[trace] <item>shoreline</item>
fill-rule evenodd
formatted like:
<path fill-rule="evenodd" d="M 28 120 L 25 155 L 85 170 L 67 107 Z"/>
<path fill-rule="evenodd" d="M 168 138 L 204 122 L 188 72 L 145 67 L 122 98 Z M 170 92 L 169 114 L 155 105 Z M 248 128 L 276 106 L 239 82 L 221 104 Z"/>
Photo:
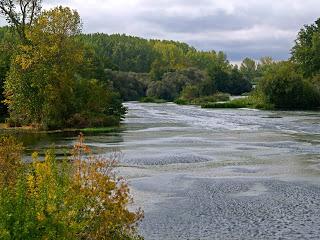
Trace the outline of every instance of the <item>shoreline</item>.
<path fill-rule="evenodd" d="M 0 133 L 3 132 L 20 132 L 27 133 L 46 134 L 65 133 L 70 132 L 70 133 L 74 132 L 91 133 L 99 133 L 97 132 L 106 133 L 118 132 L 122 130 L 122 126 L 106 127 L 102 127 L 82 128 L 69 128 L 54 130 L 40 130 L 36 128 L 30 126 L 14 127 L 9 127 L 4 123 L 0 123 Z"/>

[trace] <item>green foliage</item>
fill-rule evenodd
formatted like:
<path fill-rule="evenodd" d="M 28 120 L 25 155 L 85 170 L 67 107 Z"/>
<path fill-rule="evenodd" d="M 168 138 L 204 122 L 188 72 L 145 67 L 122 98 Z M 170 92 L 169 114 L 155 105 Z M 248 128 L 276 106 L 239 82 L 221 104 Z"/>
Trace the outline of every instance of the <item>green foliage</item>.
<path fill-rule="evenodd" d="M 9 125 L 32 125 L 39 128 L 54 129 L 66 127 L 85 127 L 118 125 L 125 113 L 120 97 L 107 83 L 103 84 L 95 80 L 80 80 L 80 75 L 87 76 L 102 76 L 97 72 L 101 70 L 95 61 L 94 54 L 76 38 L 81 31 L 81 22 L 78 13 L 67 8 L 58 7 L 51 10 L 45 11 L 38 17 L 26 32 L 28 43 L 19 45 L 11 61 L 11 66 L 6 79 L 5 88 L 6 103 L 10 113 Z M 97 73 L 91 75 L 90 71 Z"/>
<path fill-rule="evenodd" d="M 82 79 L 78 79 L 75 84 L 74 91 L 75 100 L 74 98 L 72 102 L 74 110 L 73 109 L 74 114 L 67 120 L 66 126 L 72 128 L 95 127 L 99 127 L 114 126 L 118 125 L 120 121 L 123 117 L 126 112 L 126 108 L 124 108 L 118 94 L 112 91 L 112 88 L 95 79 L 90 80 Z"/>
<path fill-rule="evenodd" d="M 235 99 L 231 101 L 225 102 L 212 102 L 206 103 L 201 105 L 202 108 L 247 108 L 252 107 L 252 102 L 247 98 L 243 98 L 239 99 Z"/>
<path fill-rule="evenodd" d="M 271 104 L 265 102 L 260 96 L 255 93 L 254 93 L 250 95 L 251 96 L 240 98 L 234 99 L 230 101 L 224 102 L 206 102 L 201 104 L 202 109 L 203 108 L 251 108 L 267 110 L 273 110 L 274 106 Z"/>
<path fill-rule="evenodd" d="M 104 69 L 109 69 L 118 70 L 126 72 L 133 72 L 142 73 L 149 72 L 152 64 L 155 59 L 156 54 L 152 46 L 149 41 L 141 38 L 118 34 L 109 35 L 100 33 L 90 34 L 77 36 L 82 42 L 88 44 L 93 47 L 96 55 L 102 64 Z"/>
<path fill-rule="evenodd" d="M 192 50 L 194 51 L 189 51 L 187 54 L 187 58 L 191 66 L 197 67 L 198 68 L 202 70 L 205 70 L 209 68 L 210 66 L 218 61 L 218 57 L 216 52 L 214 51 L 210 51 L 206 52 L 204 51 L 200 51 Z"/>
<path fill-rule="evenodd" d="M 144 97 L 140 99 L 140 102 L 145 103 L 164 103 L 167 101 L 163 99 L 159 99 L 154 97 Z"/>
<path fill-rule="evenodd" d="M 194 105 L 201 105 L 209 103 L 222 102 L 229 101 L 230 99 L 230 95 L 226 93 L 222 93 L 218 92 L 214 94 L 209 96 L 205 96 L 193 98 L 187 98 L 181 97 L 177 99 L 174 101 L 176 104 L 183 105 L 189 105 L 187 104 Z"/>
<path fill-rule="evenodd" d="M 265 74 L 258 87 L 258 91 L 262 94 L 266 102 L 267 103 L 272 104 L 277 108 L 300 109 L 320 107 L 320 92 L 315 88 L 311 82 L 304 79 L 302 74 L 297 71 L 297 65 L 291 62 L 281 62 L 272 65 Z"/>
<path fill-rule="evenodd" d="M 18 176 L 21 165 L 20 158 L 21 160 L 22 152 L 23 148 L 21 144 L 16 141 L 13 137 L 9 137 L 1 136 L 0 139 L 0 188 L 4 188 L 11 185 L 11 184 L 16 182 L 17 176 Z"/>
<path fill-rule="evenodd" d="M 256 77 L 257 77 L 257 65 L 255 61 L 249 58 L 245 58 L 242 62 L 240 67 L 240 71 L 243 76 L 250 82 L 252 83 L 254 82 Z"/>
<path fill-rule="evenodd" d="M 191 103 L 197 105 L 201 105 L 206 103 L 221 102 L 229 101 L 230 99 L 230 95 L 226 93 L 218 93 L 220 92 L 214 94 L 214 95 L 202 97 L 192 100 Z"/>
<path fill-rule="evenodd" d="M 74 74 L 78 66 L 82 61 L 83 57 L 82 48 L 70 37 L 80 32 L 80 19 L 78 14 L 67 8 L 60 7 L 49 11 L 45 11 L 35 22 L 31 30 L 27 32 L 27 36 L 31 44 L 20 46 L 18 52 L 13 58 L 5 85 L 6 102 L 8 105 L 11 117 L 23 120 L 23 124 L 39 124 L 45 128 L 58 127 L 62 126 L 64 121 L 68 116 L 71 106 L 72 87 L 74 83 Z"/>
<path fill-rule="evenodd" d="M 222 68 L 222 66 L 213 66 L 207 71 L 209 71 L 209 75 L 213 80 L 218 91 L 223 92 L 229 93 L 235 95 L 240 95 L 246 92 L 250 92 L 252 89 L 252 85 L 249 79 L 245 78 L 242 74 L 238 69 L 237 67 L 231 67 L 227 69 Z"/>
<path fill-rule="evenodd" d="M 124 101 L 136 101 L 140 99 L 142 97 L 146 96 L 146 93 L 147 85 L 150 81 L 150 79 L 149 74 L 141 73 L 128 72 L 114 71 L 107 69 L 109 70 L 105 70 L 105 74 L 104 78 L 111 82 L 115 90 L 115 91 L 120 92 L 119 93 L 121 97 Z"/>
<path fill-rule="evenodd" d="M 182 98 L 177 98 L 179 99 L 174 100 L 174 104 L 175 103 L 179 105 L 189 105 L 190 103 L 190 101 L 186 99 Z"/>
<path fill-rule="evenodd" d="M 0 158 L 1 165 L 5 166 L 10 176 L 4 174 L 1 168 L 0 177 L 1 183 L 7 180 L 9 184 L 1 184 L 0 189 L 0 239 L 64 239 L 68 240 L 77 239 L 142 239 L 137 235 L 136 228 L 137 224 L 143 216 L 141 209 L 133 213 L 127 209 L 128 204 L 132 201 L 126 181 L 121 178 L 116 178 L 114 172 L 115 160 L 99 158 L 92 155 L 90 151 L 83 143 L 84 139 L 80 138 L 73 151 L 72 161 L 58 162 L 52 150 L 47 152 L 44 161 L 40 161 L 37 154 L 33 154 L 33 160 L 31 164 L 22 163 L 21 156 L 21 145 L 17 144 L 12 138 L 0 138 L 0 152 L 10 151 L 5 156 Z"/>
<path fill-rule="evenodd" d="M 183 99 L 189 100 L 189 101 L 193 99 L 201 97 L 200 96 L 200 94 L 199 87 L 198 87 L 194 85 L 186 85 L 188 86 L 184 87 L 180 95 L 180 98 Z"/>
<path fill-rule="evenodd" d="M 311 77 L 315 75 L 320 73 L 320 18 L 314 22 L 316 23 L 310 25 L 306 25 L 301 29 L 295 42 L 295 46 L 292 49 L 292 60 L 300 65 L 303 74 L 307 77 Z"/>
<path fill-rule="evenodd" d="M 83 134 L 90 133 L 88 134 L 93 133 L 110 133 L 119 131 L 120 128 L 110 127 L 102 127 L 98 128 L 96 127 L 94 128 L 85 128 L 81 129 L 81 132 L 85 133 Z"/>
<path fill-rule="evenodd" d="M 161 81 L 154 81 L 149 84 L 147 92 L 147 96 L 150 96 L 171 101 L 177 99 L 184 88 L 188 86 L 193 85 L 198 89 L 200 88 L 200 85 L 206 83 L 208 80 L 206 73 L 195 68 L 186 68 L 188 69 L 183 69 L 172 72 L 167 73 L 163 76 Z"/>
<path fill-rule="evenodd" d="M 9 71 L 11 58 L 15 51 L 16 45 L 17 47 L 17 39 L 12 29 L 8 27 L 2 27 L 0 30 L 0 121 L 4 119 L 1 119 L 1 118 L 7 116 L 7 108 L 5 104 L 3 103 L 4 99 L 3 93 L 4 89 L 4 84 L 7 73 Z"/>

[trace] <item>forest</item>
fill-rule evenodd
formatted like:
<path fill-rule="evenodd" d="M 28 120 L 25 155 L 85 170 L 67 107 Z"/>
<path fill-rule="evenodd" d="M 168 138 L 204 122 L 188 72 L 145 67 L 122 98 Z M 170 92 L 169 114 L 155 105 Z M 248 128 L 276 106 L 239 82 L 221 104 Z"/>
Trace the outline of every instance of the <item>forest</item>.
<path fill-rule="evenodd" d="M 58 7 L 47 11 L 40 11 L 27 23 L 8 15 L 9 25 L 0 29 L 0 64 L 1 118 L 13 127 L 26 126 L 42 129 L 51 129 L 114 126 L 119 124 L 126 112 L 123 101 L 133 101 L 153 102 L 174 101 L 179 104 L 196 104 L 205 107 L 252 107 L 266 109 L 311 109 L 320 107 L 319 73 L 320 29 L 320 20 L 309 26 L 304 26 L 300 31 L 291 52 L 291 58 L 286 61 L 273 61 L 271 57 L 263 57 L 258 61 L 245 57 L 240 66 L 231 64 L 228 60 L 226 54 L 220 51 L 200 51 L 185 43 L 163 40 L 151 40 L 120 34 L 109 35 L 104 33 L 86 34 L 82 33 L 81 19 L 78 13 L 68 8 Z M 230 95 L 239 95 L 250 96 L 244 99 L 228 102 Z"/>

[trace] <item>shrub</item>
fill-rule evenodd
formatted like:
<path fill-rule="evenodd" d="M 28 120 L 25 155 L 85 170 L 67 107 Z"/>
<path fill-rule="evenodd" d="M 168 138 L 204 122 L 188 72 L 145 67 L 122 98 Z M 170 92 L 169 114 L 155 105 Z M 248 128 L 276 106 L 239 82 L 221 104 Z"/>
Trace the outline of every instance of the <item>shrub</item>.
<path fill-rule="evenodd" d="M 202 108 L 243 108 L 248 106 L 246 105 L 241 103 L 237 103 L 230 101 L 231 102 L 219 103 L 212 103 L 212 102 L 201 105 Z"/>
<path fill-rule="evenodd" d="M 8 186 L 16 180 L 18 173 L 19 170 L 21 166 L 21 161 L 20 161 L 23 149 L 21 144 L 17 143 L 15 139 L 12 137 L 6 137 L 2 136 L 4 137 L 0 137 L 0 187 L 2 188 Z"/>
<path fill-rule="evenodd" d="M 148 96 L 148 97 L 141 98 L 140 101 L 140 102 L 145 103 L 164 103 L 168 101 L 161 99 L 160 99 L 153 97 Z"/>
<path fill-rule="evenodd" d="M 320 93 L 317 89 L 315 84 L 308 80 L 305 80 L 300 72 L 297 71 L 297 67 L 294 63 L 290 62 L 280 62 L 271 66 L 264 75 L 261 81 L 258 86 L 258 90 L 268 104 L 271 104 L 275 106 L 275 108 L 282 109 L 308 109 L 315 108 L 320 106 Z"/>
<path fill-rule="evenodd" d="M 191 104 L 200 105 L 208 103 L 220 102 L 229 101 L 230 99 L 230 95 L 226 93 L 216 93 L 216 94 L 209 96 L 201 97 L 193 100 Z"/>
<path fill-rule="evenodd" d="M 187 85 L 182 91 L 180 95 L 180 96 L 182 99 L 193 100 L 191 99 L 199 98 L 200 94 L 199 92 L 199 88 L 197 86 L 193 85 Z"/>
<path fill-rule="evenodd" d="M 173 102 L 179 105 L 186 105 L 190 104 L 190 101 L 186 99 L 180 98 L 177 99 Z"/>
<path fill-rule="evenodd" d="M 74 148 L 71 163 L 67 159 L 62 162 L 58 162 L 52 149 L 47 152 L 44 161 L 40 161 L 37 154 L 33 154 L 33 162 L 29 164 L 22 163 L 21 156 L 21 145 L 17 144 L 12 138 L 2 138 L 0 142 L 0 153 L 7 152 L 9 157 L 1 158 L 2 166 L 4 161 L 10 171 L 10 178 L 5 178 L 1 175 L 2 179 L 9 179 L 10 184 L 1 185 L 0 192 L 0 239 L 88 239 L 141 239 L 136 232 L 137 224 L 143 215 L 140 209 L 135 213 L 128 210 L 127 205 L 132 201 L 127 183 L 123 178 L 117 178 L 113 170 L 116 164 L 115 160 L 95 157 L 88 147 L 84 145 L 82 136 L 80 136 L 79 141 Z"/>
<path fill-rule="evenodd" d="M 246 108 L 253 107 L 253 103 L 251 98 L 241 98 L 239 99 L 235 99 L 231 101 L 225 102 L 211 102 L 204 104 L 201 105 L 202 108 Z"/>

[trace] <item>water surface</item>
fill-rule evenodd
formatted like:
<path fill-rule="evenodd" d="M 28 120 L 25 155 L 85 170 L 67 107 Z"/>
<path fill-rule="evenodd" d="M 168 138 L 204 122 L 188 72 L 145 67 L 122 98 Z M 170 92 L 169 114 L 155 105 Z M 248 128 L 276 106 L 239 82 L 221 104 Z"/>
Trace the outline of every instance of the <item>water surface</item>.
<path fill-rule="evenodd" d="M 142 207 L 145 211 L 145 218 L 139 230 L 146 239 L 320 239 L 320 112 L 278 112 L 243 109 L 225 109 L 213 110 L 190 106 L 180 106 L 173 104 L 144 104 L 131 102 L 126 104 L 129 110 L 122 132 L 113 134 L 96 134 L 86 137 L 86 141 L 97 153 L 107 155 L 113 152 L 121 152 L 119 173 L 128 177 L 135 200 L 135 206 Z M 20 136 L 26 143 L 28 151 L 38 150 L 42 151 L 54 143 L 62 155 L 62 149 L 73 146 L 75 138 L 74 134 Z"/>

